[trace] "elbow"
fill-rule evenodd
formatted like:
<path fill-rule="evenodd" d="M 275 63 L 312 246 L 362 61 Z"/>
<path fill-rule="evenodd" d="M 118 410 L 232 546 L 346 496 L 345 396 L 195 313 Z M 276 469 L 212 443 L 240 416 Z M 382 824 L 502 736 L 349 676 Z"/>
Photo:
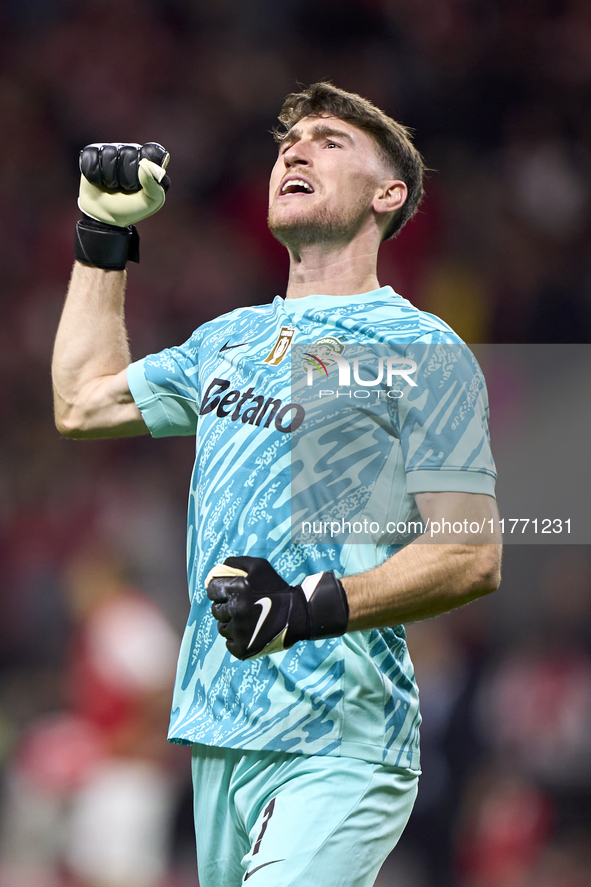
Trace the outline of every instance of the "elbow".
<path fill-rule="evenodd" d="M 83 414 L 72 405 L 68 406 L 55 404 L 54 418 L 55 424 L 57 430 L 62 437 L 69 439 L 80 439 L 85 437 L 85 426 Z"/>
<path fill-rule="evenodd" d="M 55 425 L 57 430 L 62 437 L 69 439 L 74 439 L 81 438 L 83 435 L 82 429 L 75 423 L 71 422 L 69 418 L 61 416 L 55 416 Z"/>
<path fill-rule="evenodd" d="M 76 415 L 78 411 L 74 401 L 66 398 L 60 393 L 54 381 L 53 395 L 54 419 L 55 426 L 60 435 L 65 438 L 75 438 L 79 435 L 80 427 L 80 422 Z"/>
<path fill-rule="evenodd" d="M 472 575 L 471 579 L 472 591 L 475 597 L 483 596 L 491 593 L 498 589 L 501 581 L 501 570 L 502 548 L 501 544 L 490 544 L 477 547 L 473 555 Z"/>
<path fill-rule="evenodd" d="M 56 429 L 62 437 L 69 439 L 85 439 L 93 437 L 94 430 L 92 404 L 88 397 L 78 395 L 67 399 L 54 387 L 54 421 Z"/>

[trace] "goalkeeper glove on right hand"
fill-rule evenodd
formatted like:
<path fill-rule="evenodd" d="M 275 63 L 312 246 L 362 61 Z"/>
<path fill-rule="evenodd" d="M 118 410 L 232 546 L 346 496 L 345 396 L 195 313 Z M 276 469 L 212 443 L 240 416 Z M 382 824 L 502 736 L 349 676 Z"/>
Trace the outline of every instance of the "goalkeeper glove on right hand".
<path fill-rule="evenodd" d="M 225 562 L 214 567 L 205 579 L 208 597 L 212 600 L 212 614 L 218 622 L 219 633 L 226 639 L 226 646 L 233 655 L 243 660 L 286 650 L 299 640 L 315 640 L 343 635 L 347 629 L 349 610 L 346 594 L 340 581 L 331 570 L 306 577 L 299 586 L 290 586 L 264 558 L 243 556 L 227 558 Z"/>
<path fill-rule="evenodd" d="M 151 141 L 142 146 L 135 144 L 101 143 L 86 146 L 80 153 L 81 180 L 78 204 L 84 215 L 76 227 L 75 258 L 83 263 L 110 270 L 122 270 L 128 260 L 139 262 L 139 236 L 133 224 L 157 212 L 163 204 L 170 181 L 165 172 L 170 154 L 160 145 Z"/>

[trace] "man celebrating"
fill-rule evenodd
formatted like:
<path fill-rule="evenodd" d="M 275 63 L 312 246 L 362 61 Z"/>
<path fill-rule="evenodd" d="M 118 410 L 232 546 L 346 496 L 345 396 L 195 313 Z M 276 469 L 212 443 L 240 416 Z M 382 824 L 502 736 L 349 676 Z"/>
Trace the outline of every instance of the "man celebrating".
<path fill-rule="evenodd" d="M 280 116 L 279 153 L 270 178 L 269 227 L 291 255 L 287 292 L 269 305 L 235 310 L 198 328 L 186 343 L 131 364 L 123 316 L 126 260 L 138 260 L 138 236 L 132 224 L 160 209 L 165 198 L 167 154 L 160 145 L 95 145 L 84 148 L 74 269 L 56 341 L 53 369 L 57 428 L 69 438 L 196 434 L 196 458 L 188 514 L 188 574 L 191 608 L 179 660 L 169 739 L 192 745 L 198 863 L 201 887 L 233 887 L 251 880 L 253 887 L 362 887 L 373 884 L 382 863 L 399 839 L 415 800 L 419 770 L 418 695 L 401 622 L 433 617 L 496 589 L 500 580 L 500 548 L 496 534 L 495 475 L 488 439 L 486 391 L 477 363 L 448 326 L 377 283 L 376 264 L 380 242 L 395 235 L 416 210 L 422 196 L 423 163 L 405 128 L 356 95 L 322 82 L 287 98 Z M 290 440 L 306 423 L 306 408 L 294 398 L 290 374 L 294 349 L 301 344 L 314 365 L 329 373 L 313 343 L 324 343 L 337 355 L 348 344 L 391 348 L 419 369 L 417 394 L 390 401 L 370 421 L 373 447 L 357 500 L 357 510 L 376 504 L 399 525 L 418 512 L 425 526 L 463 526 L 451 541 L 427 535 L 396 542 L 384 534 L 370 542 L 293 541 L 290 500 L 297 465 L 290 463 Z M 348 507 L 338 485 L 326 481 L 323 494 Z M 311 473 L 339 480 L 326 458 Z M 471 539 L 466 528 L 477 524 L 491 532 Z M 341 445 L 357 452 L 345 426 Z M 428 347 L 437 348 L 437 360 L 428 359 Z"/>

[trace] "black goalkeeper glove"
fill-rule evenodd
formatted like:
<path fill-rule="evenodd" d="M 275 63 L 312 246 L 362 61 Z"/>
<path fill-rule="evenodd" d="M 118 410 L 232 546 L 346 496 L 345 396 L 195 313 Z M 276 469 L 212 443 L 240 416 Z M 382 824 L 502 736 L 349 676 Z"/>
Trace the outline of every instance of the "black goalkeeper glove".
<path fill-rule="evenodd" d="M 75 258 L 83 263 L 108 270 L 122 270 L 128 260 L 139 263 L 139 236 L 134 226 L 139 221 L 157 212 L 163 204 L 170 181 L 165 172 L 169 159 L 169 153 L 156 142 L 141 144 L 98 143 L 86 146 L 80 153 L 81 178 L 78 205 L 83 213 L 83 219 L 76 224 Z"/>
<path fill-rule="evenodd" d="M 346 632 L 349 613 L 347 598 L 342 584 L 331 570 L 306 577 L 300 585 L 291 586 L 281 578 L 266 559 L 246 556 L 229 558 L 212 569 L 205 580 L 208 596 L 212 601 L 212 613 L 218 624 L 219 633 L 225 638 L 228 650 L 236 657 L 243 660 L 282 651 L 302 640 L 313 640 L 340 636 Z"/>

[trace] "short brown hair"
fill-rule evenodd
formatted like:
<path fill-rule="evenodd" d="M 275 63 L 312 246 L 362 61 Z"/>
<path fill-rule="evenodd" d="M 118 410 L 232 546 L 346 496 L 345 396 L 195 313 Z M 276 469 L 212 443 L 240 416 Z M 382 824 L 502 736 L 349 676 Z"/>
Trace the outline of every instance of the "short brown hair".
<path fill-rule="evenodd" d="M 404 204 L 392 217 L 384 232 L 382 241 L 395 236 L 416 211 L 423 196 L 423 178 L 425 167 L 422 157 L 412 143 L 409 130 L 403 125 L 392 119 L 366 99 L 356 94 L 339 89 L 329 82 L 319 82 L 298 93 L 292 93 L 286 97 L 278 118 L 283 128 L 277 127 L 272 131 L 276 142 L 281 143 L 295 124 L 305 117 L 334 116 L 349 123 L 370 134 L 376 141 L 386 162 L 393 166 L 401 180 L 407 185 L 408 195 Z"/>

